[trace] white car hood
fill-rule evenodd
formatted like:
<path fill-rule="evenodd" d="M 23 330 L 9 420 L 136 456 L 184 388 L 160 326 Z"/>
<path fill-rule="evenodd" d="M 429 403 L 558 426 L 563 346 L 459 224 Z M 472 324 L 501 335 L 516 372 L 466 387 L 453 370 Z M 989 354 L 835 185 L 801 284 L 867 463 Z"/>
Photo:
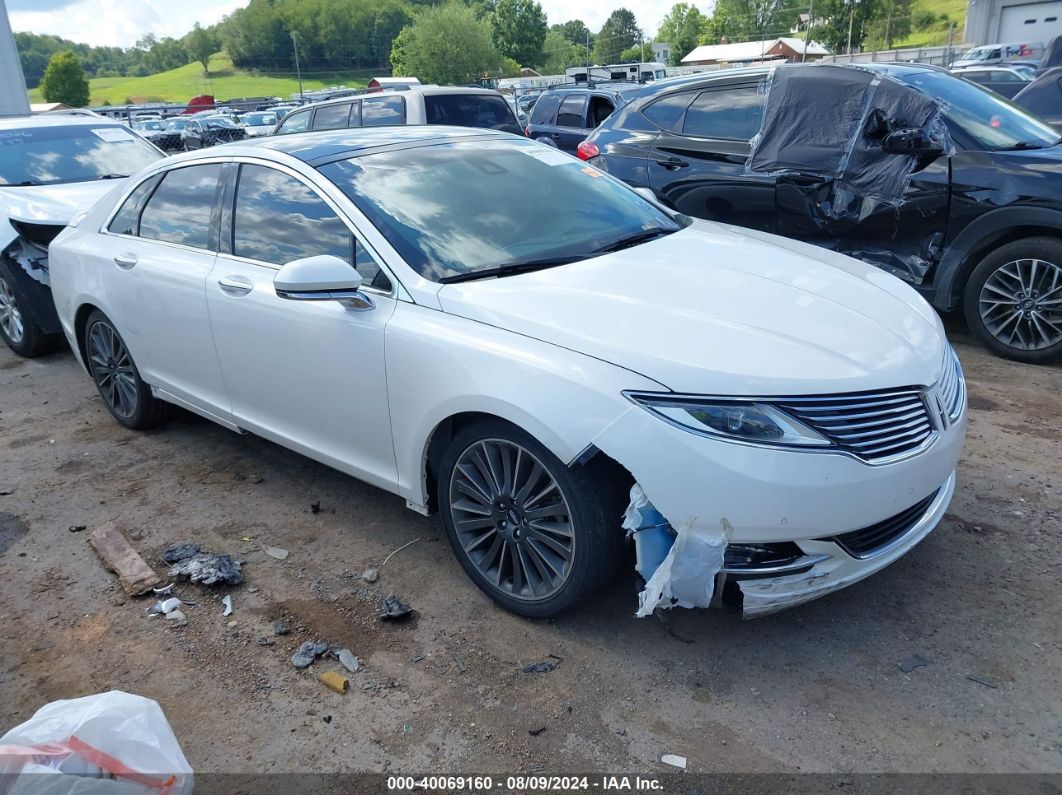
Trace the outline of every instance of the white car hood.
<path fill-rule="evenodd" d="M 939 317 L 915 291 L 896 278 L 856 260 L 792 240 L 713 223 L 697 222 L 687 229 L 640 246 L 577 263 L 516 276 L 444 286 L 437 295 L 444 311 L 546 341 L 633 370 L 678 392 L 723 395 L 784 395 L 829 393 L 932 384 L 940 374 L 946 342 Z"/>
<path fill-rule="evenodd" d="M 0 188 L 0 207 L 12 220 L 68 225 L 79 212 L 90 209 L 94 203 L 117 186 L 121 180 L 94 180 L 94 181 L 35 186 L 5 187 Z"/>

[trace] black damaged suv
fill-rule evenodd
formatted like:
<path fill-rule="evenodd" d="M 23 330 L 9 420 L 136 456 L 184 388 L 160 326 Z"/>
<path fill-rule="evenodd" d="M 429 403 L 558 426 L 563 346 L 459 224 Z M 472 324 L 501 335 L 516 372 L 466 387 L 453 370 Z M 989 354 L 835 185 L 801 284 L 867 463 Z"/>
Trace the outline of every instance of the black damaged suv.
<path fill-rule="evenodd" d="M 759 229 L 843 252 L 894 273 L 912 284 L 939 310 L 963 309 L 970 328 L 997 355 L 1040 364 L 1062 358 L 1062 151 L 1058 131 L 990 92 L 931 66 L 886 64 L 853 67 L 830 64 L 730 70 L 662 81 L 610 117 L 578 149 L 581 158 L 637 187 L 649 187 L 662 202 L 692 216 Z"/>

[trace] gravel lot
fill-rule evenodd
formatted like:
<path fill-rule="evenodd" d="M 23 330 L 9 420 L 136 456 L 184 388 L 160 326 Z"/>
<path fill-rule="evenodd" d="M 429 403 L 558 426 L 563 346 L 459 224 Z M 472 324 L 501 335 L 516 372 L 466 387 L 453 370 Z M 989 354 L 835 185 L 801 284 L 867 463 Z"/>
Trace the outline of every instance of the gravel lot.
<path fill-rule="evenodd" d="M 754 622 L 713 611 L 672 611 L 669 627 L 655 619 L 636 620 L 634 575 L 627 573 L 583 610 L 553 621 L 529 621 L 500 611 L 470 583 L 451 556 L 440 522 L 406 511 L 403 501 L 262 440 L 234 434 L 183 412 L 150 434 L 127 432 L 108 417 L 90 381 L 67 352 L 28 362 L 0 347 L 0 729 L 22 722 L 45 702 L 117 688 L 159 700 L 195 772 L 525 772 L 666 771 L 661 754 L 684 754 L 693 772 L 1062 772 L 1062 727 L 1059 575 L 1062 565 L 1062 369 L 1024 366 L 993 358 L 950 323 L 971 392 L 969 433 L 954 501 L 944 523 L 911 554 L 875 577 L 810 605 Z M 185 628 L 146 615 L 151 599 L 127 599 L 75 526 L 94 528 L 112 519 L 150 563 L 172 542 L 188 541 L 244 559 L 245 584 L 228 590 L 179 585 L 178 594 L 193 602 Z M 316 674 L 341 667 L 332 660 L 298 672 L 288 660 L 300 643 L 318 637 L 349 647 L 364 663 L 345 696 L 319 684 Z M 394 592 L 417 609 L 413 621 L 391 625 L 376 620 L 384 595 Z M 523 674 L 520 668 L 553 655 L 563 658 L 551 673 Z M 928 662 L 906 674 L 899 665 L 914 654 Z M 235 615 L 223 619 L 220 597 L 232 593 Z M 264 545 L 290 550 L 284 562 L 265 555 Z M 380 567 L 380 582 L 366 584 L 360 573 Z M 277 618 L 289 625 L 290 635 L 273 636 Z M 381 566 L 388 553 L 417 539 Z"/>

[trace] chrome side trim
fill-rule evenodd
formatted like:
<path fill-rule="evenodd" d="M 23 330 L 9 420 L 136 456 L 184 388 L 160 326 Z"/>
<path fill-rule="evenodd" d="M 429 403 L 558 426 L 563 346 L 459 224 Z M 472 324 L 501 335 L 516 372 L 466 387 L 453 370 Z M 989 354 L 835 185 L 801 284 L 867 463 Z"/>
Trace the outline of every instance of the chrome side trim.
<path fill-rule="evenodd" d="M 794 561 L 773 567 L 757 567 L 753 568 L 743 567 L 729 567 L 724 565 L 722 571 L 729 574 L 774 574 L 783 575 L 790 572 L 811 567 L 831 558 L 833 556 L 826 554 L 806 555 Z"/>

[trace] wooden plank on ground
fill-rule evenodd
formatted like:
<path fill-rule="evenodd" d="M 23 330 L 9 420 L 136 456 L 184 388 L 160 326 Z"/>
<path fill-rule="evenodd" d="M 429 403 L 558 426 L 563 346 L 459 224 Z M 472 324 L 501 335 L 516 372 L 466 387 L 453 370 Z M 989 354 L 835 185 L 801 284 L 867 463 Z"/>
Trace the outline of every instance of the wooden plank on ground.
<path fill-rule="evenodd" d="M 108 522 L 91 533 L 90 542 L 97 553 L 108 569 L 116 573 L 124 590 L 131 595 L 143 594 L 160 583 L 160 579 L 136 551 L 132 547 L 124 536 L 112 523 Z"/>

